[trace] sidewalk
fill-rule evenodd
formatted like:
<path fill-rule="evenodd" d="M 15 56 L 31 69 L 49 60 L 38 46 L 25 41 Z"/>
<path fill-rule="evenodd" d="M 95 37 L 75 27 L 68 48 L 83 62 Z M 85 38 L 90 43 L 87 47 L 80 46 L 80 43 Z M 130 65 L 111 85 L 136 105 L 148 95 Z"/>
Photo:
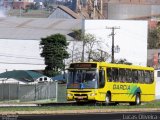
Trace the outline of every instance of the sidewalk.
<path fill-rule="evenodd" d="M 19 107 L 20 106 L 24 107 L 33 106 L 38 106 L 38 104 L 34 104 L 26 103 L 21 104 L 21 103 L 16 104 L 12 103 L 0 103 L 0 107 L 12 107 L 10 106 L 17 107 L 15 106 Z"/>

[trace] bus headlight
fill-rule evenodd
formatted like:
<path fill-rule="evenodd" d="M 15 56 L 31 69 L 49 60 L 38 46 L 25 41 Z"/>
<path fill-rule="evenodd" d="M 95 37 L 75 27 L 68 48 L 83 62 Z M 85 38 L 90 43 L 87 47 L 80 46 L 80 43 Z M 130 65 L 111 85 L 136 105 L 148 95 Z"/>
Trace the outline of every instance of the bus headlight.
<path fill-rule="evenodd" d="M 73 96 L 72 94 L 68 93 L 67 95 L 68 97 Z"/>
<path fill-rule="evenodd" d="M 91 93 L 90 96 L 95 96 L 96 94 L 95 93 Z"/>

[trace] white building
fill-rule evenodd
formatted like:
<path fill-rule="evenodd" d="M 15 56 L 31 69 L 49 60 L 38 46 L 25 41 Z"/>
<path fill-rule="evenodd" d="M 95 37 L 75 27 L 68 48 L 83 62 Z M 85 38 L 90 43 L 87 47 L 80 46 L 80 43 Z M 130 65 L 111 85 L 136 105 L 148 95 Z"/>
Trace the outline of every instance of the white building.
<path fill-rule="evenodd" d="M 32 18 L 0 18 L 0 73 L 2 72 L 14 70 L 43 70 L 45 67 L 44 63 L 44 59 L 40 56 L 41 51 L 40 46 L 40 41 L 42 37 L 46 37 L 51 35 L 53 34 L 60 33 L 66 35 L 67 39 L 69 41 L 73 39 L 73 38 L 68 35 L 72 30 L 81 28 L 81 20 L 59 19 L 52 19 L 44 18 L 40 19 L 40 18 L 36 19 Z"/>
<path fill-rule="evenodd" d="M 114 41 L 114 46 L 117 46 L 118 45 L 120 49 L 117 54 L 115 51 L 114 57 L 115 55 L 115 60 L 118 59 L 125 59 L 129 62 L 133 63 L 135 65 L 139 65 L 146 66 L 147 64 L 147 45 L 148 27 L 148 23 L 147 21 L 125 20 L 85 20 L 85 32 L 88 33 L 95 35 L 96 37 L 100 42 L 99 46 L 95 46 L 94 50 L 95 49 L 101 49 L 106 52 L 110 54 L 111 54 L 112 42 L 112 35 L 110 34 L 114 34 Z M 114 33 L 113 32 L 112 28 L 116 28 L 114 30 Z M 112 61 L 109 58 L 108 62 Z"/>
<path fill-rule="evenodd" d="M 142 65 L 146 65 L 147 57 L 147 21 L 138 21 L 122 20 L 118 21 L 114 20 L 87 20 L 83 21 L 79 19 L 65 19 L 33 18 L 0 18 L 0 73 L 9 70 L 43 70 L 45 67 L 44 63 L 44 59 L 40 56 L 41 50 L 39 45 L 42 37 L 46 37 L 53 34 L 60 33 L 66 35 L 67 39 L 70 43 L 68 51 L 71 55 L 71 58 L 65 61 L 68 65 L 72 60 L 72 56 L 79 59 L 81 56 L 82 46 L 82 42 L 77 42 L 68 34 L 74 31 L 72 30 L 84 29 L 86 33 L 90 33 L 95 35 L 98 40 L 101 39 L 101 43 L 97 48 L 95 45 L 95 49 L 101 49 L 111 54 L 111 38 L 107 37 L 112 33 L 111 29 L 105 29 L 108 27 L 119 26 L 120 29 L 115 30 L 115 45 L 118 45 L 120 48 L 120 52 L 115 54 L 115 59 L 125 58 L 128 61 L 134 64 Z M 110 62 L 110 60 L 107 61 Z"/>

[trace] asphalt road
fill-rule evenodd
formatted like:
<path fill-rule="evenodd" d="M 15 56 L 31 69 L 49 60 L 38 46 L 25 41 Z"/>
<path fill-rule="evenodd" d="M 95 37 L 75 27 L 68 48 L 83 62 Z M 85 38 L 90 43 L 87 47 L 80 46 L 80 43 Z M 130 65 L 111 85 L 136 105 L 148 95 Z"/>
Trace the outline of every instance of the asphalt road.
<path fill-rule="evenodd" d="M 1 116 L 1 120 L 160 120 L 160 111 L 155 111 L 157 112 L 136 112 L 132 113 L 134 112 L 122 113 L 99 113 L 83 114 L 60 114 L 44 115 L 3 115 Z"/>

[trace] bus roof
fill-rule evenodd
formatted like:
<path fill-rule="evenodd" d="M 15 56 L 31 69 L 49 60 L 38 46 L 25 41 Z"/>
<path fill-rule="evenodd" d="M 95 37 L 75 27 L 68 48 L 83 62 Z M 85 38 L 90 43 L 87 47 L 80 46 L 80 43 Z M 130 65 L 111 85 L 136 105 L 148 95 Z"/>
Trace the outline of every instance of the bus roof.
<path fill-rule="evenodd" d="M 137 65 L 133 65 L 121 64 L 112 63 L 104 62 L 76 62 L 79 63 L 96 63 L 98 67 L 99 66 L 109 67 L 122 68 L 134 69 L 147 70 L 154 70 L 154 68 L 152 67 L 141 66 Z M 70 63 L 73 64 L 77 64 L 75 63 Z"/>

